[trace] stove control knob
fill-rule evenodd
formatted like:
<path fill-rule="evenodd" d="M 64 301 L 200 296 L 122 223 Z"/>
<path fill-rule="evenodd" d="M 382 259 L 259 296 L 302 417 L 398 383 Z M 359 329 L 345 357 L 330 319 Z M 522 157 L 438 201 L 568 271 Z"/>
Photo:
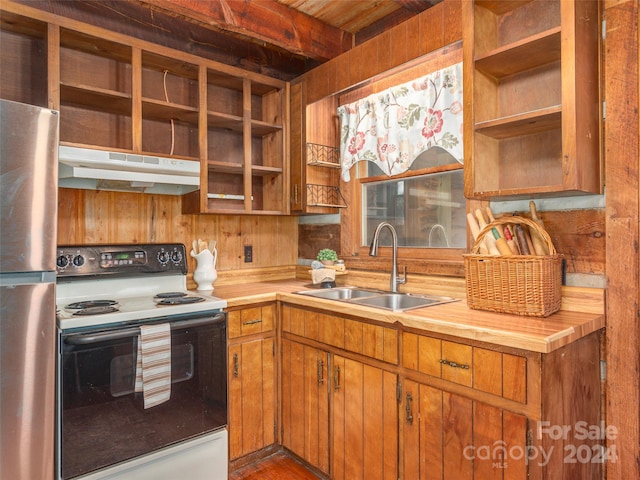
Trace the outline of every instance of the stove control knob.
<path fill-rule="evenodd" d="M 176 250 L 177 251 L 173 251 L 171 255 L 171 260 L 172 260 L 174 264 L 180 264 L 180 261 L 181 263 L 183 257 L 181 252 Z"/>
<path fill-rule="evenodd" d="M 61 255 L 57 257 L 56 263 L 57 267 L 62 269 L 67 267 L 69 263 L 69 259 L 65 255 Z"/>
<path fill-rule="evenodd" d="M 157 257 L 160 264 L 165 265 L 167 264 L 170 258 L 170 257 L 169 253 L 165 251 L 160 251 L 162 252 L 159 252 Z"/>
<path fill-rule="evenodd" d="M 79 267 L 83 266 L 85 262 L 85 258 L 81 255 L 77 255 L 73 257 L 72 262 L 75 267 Z"/>

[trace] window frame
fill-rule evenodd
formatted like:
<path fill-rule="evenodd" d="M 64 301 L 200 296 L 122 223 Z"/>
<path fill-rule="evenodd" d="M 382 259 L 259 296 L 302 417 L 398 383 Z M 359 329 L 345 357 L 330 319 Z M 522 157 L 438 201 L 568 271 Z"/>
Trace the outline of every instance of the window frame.
<path fill-rule="evenodd" d="M 373 270 L 383 270 L 387 268 L 392 255 L 392 248 L 380 246 L 378 256 L 374 257 L 369 256 L 369 247 L 360 245 L 362 236 L 362 184 L 406 178 L 463 169 L 463 164 L 456 165 L 452 164 L 406 172 L 402 174 L 391 176 L 384 175 L 373 177 L 360 178 L 366 173 L 366 165 L 364 161 L 355 165 L 358 175 L 352 175 L 352 179 L 349 183 L 341 181 L 341 190 L 346 194 L 348 207 L 341 216 L 341 247 L 342 255 L 347 261 L 350 268 Z M 457 276 L 464 276 L 463 254 L 467 252 L 468 248 L 442 248 L 404 247 L 398 246 L 398 265 L 406 264 L 410 273 Z M 466 245 L 470 245 L 468 235 Z"/>
<path fill-rule="evenodd" d="M 350 182 L 344 182 L 340 177 L 340 188 L 346 203 L 347 207 L 341 210 L 340 221 L 341 226 L 340 253 L 349 268 L 380 271 L 388 271 L 392 252 L 391 247 L 380 246 L 377 257 L 369 257 L 369 247 L 360 245 L 362 234 L 362 184 L 379 180 L 390 180 L 456 169 L 464 169 L 463 164 L 455 165 L 451 164 L 412 171 L 392 176 L 382 176 L 365 178 L 366 162 L 359 162 L 353 168 Z M 428 73 L 462 61 L 462 42 L 457 42 L 390 70 L 362 83 L 355 88 L 338 93 L 338 105 L 347 104 L 374 93 Z M 467 248 L 432 248 L 398 247 L 398 266 L 406 265 L 409 273 L 458 277 L 464 277 L 463 256 L 473 244 L 473 240 L 467 228 Z M 472 211 L 479 206 L 481 202 L 466 198 L 466 212 Z M 471 105 L 470 99 L 464 99 L 465 110 Z M 469 174 L 464 172 L 465 177 Z"/>

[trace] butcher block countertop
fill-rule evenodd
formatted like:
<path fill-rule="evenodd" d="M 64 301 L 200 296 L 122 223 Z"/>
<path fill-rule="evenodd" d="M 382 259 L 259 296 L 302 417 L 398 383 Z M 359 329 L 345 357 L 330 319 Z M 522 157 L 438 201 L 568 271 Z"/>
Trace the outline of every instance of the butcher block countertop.
<path fill-rule="evenodd" d="M 215 285 L 214 296 L 227 300 L 229 308 L 247 306 L 255 303 L 278 300 L 299 306 L 323 309 L 338 314 L 355 316 L 370 319 L 377 322 L 400 325 L 411 330 L 450 336 L 542 353 L 548 353 L 605 327 L 604 313 L 599 312 L 562 310 L 546 318 L 510 315 L 469 309 L 464 298 L 456 302 L 397 312 L 301 295 L 293 292 L 309 289 L 309 282 L 301 280 L 286 280 L 232 285 Z"/>

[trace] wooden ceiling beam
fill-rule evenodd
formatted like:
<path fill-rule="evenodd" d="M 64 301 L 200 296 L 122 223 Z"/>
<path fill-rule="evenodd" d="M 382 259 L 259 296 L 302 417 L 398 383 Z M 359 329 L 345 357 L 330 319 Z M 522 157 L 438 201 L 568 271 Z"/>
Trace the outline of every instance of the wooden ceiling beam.
<path fill-rule="evenodd" d="M 258 44 L 269 44 L 286 50 L 294 54 L 324 62 L 350 49 L 353 44 L 353 35 L 279 3 L 274 0 L 253 0 L 249 1 L 223 0 L 200 1 L 196 0 L 139 0 L 137 1 L 159 11 L 208 28 L 233 35 L 239 38 Z"/>

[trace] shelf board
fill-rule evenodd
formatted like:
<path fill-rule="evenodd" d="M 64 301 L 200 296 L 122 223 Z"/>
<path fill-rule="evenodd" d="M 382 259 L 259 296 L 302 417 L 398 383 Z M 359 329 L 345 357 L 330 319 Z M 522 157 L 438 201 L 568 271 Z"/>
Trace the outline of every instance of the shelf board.
<path fill-rule="evenodd" d="M 208 160 L 207 163 L 208 168 L 214 170 L 218 172 L 225 173 L 237 174 L 242 175 L 244 171 L 244 168 L 242 164 L 221 161 L 213 160 Z"/>
<path fill-rule="evenodd" d="M 280 174 L 283 172 L 283 168 L 279 167 L 271 167 L 267 166 L 253 165 L 251 169 L 252 176 L 263 176 L 276 174 Z"/>
<path fill-rule="evenodd" d="M 176 120 L 187 123 L 197 125 L 198 121 L 198 108 L 147 98 L 143 98 L 142 101 L 143 113 L 143 117 L 147 119 L 162 120 Z"/>
<path fill-rule="evenodd" d="M 283 129 L 282 125 L 273 124 L 257 120 L 251 120 L 251 132 L 253 136 L 262 136 L 279 131 Z"/>
<path fill-rule="evenodd" d="M 225 129 L 235 131 L 242 132 L 243 128 L 243 121 L 242 117 L 235 115 L 218 112 L 208 111 L 207 118 L 208 128 Z"/>
<path fill-rule="evenodd" d="M 501 78 L 554 62 L 559 61 L 561 52 L 561 37 L 560 26 L 485 53 L 475 58 L 475 68 L 481 72 L 496 78 Z"/>
<path fill-rule="evenodd" d="M 245 196 L 242 194 L 237 194 L 215 193 L 208 193 L 207 195 L 207 199 L 225 200 L 236 201 L 244 201 Z"/>
<path fill-rule="evenodd" d="M 585 193 L 573 190 L 569 191 L 561 184 L 553 184 L 555 185 L 534 186 L 530 186 L 503 188 L 497 190 L 474 192 L 474 196 L 478 198 L 484 198 L 496 200 L 506 199 L 529 198 L 538 198 L 577 195 Z"/>
<path fill-rule="evenodd" d="M 316 166 L 330 168 L 340 169 L 342 165 L 331 162 L 319 161 L 309 161 L 306 165 L 312 166 Z"/>
<path fill-rule="evenodd" d="M 562 109 L 560 105 L 552 107 L 487 121 L 479 122 L 475 124 L 475 133 L 485 135 L 497 139 L 513 138 L 519 136 L 526 135 L 554 129 L 561 128 L 562 114 Z"/>
<path fill-rule="evenodd" d="M 131 94 L 78 84 L 67 83 L 60 83 L 60 90 L 61 102 L 65 104 L 87 108 L 95 110 L 131 116 L 131 105 L 132 99 Z"/>

